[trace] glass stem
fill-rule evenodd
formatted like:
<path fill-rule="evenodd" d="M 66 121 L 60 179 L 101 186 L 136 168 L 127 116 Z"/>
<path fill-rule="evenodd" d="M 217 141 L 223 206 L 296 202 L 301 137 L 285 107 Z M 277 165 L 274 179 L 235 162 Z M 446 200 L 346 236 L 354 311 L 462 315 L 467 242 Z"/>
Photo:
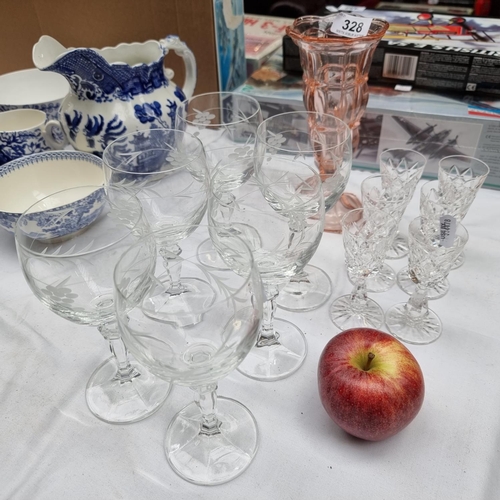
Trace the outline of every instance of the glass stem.
<path fill-rule="evenodd" d="M 187 291 L 181 282 L 181 261 L 178 257 L 182 251 L 179 246 L 175 245 L 174 247 L 161 246 L 159 253 L 163 259 L 163 264 L 167 274 L 167 278 L 170 283 L 166 292 L 170 295 L 179 295 Z"/>
<path fill-rule="evenodd" d="M 112 321 L 98 327 L 98 329 L 103 336 L 109 343 L 110 350 L 115 360 L 117 367 L 117 371 L 113 379 L 121 382 L 119 383 L 126 383 L 137 377 L 141 375 L 131 364 L 129 358 L 128 351 L 123 341 L 119 331 L 118 326 L 116 321 Z"/>
<path fill-rule="evenodd" d="M 426 288 L 418 285 L 414 293 L 410 297 L 406 305 L 406 308 L 410 315 L 416 319 L 425 316 L 428 312 L 428 301 L 427 297 Z"/>
<path fill-rule="evenodd" d="M 265 293 L 266 299 L 263 305 L 263 319 L 256 346 L 259 347 L 265 347 L 279 344 L 279 335 L 274 328 L 274 316 L 276 309 L 276 300 L 279 292 L 277 286 L 265 286 Z"/>
<path fill-rule="evenodd" d="M 368 299 L 366 286 L 366 282 L 364 278 L 357 278 L 355 282 L 354 287 L 350 295 L 351 301 L 354 305 L 358 305 L 363 306 Z"/>
<path fill-rule="evenodd" d="M 201 412 L 202 420 L 200 427 L 200 434 L 209 436 L 221 433 L 220 429 L 221 423 L 216 416 L 217 396 L 217 383 L 193 387 L 192 390 L 196 393 L 195 402 Z"/>

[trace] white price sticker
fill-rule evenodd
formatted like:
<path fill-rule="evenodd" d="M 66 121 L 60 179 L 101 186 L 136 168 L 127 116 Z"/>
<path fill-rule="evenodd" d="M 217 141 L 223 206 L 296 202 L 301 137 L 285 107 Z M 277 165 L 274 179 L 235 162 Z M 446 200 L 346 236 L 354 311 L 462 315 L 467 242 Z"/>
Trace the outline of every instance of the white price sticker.
<path fill-rule="evenodd" d="M 340 12 L 334 19 L 331 24 L 330 31 L 341 36 L 352 38 L 361 37 L 367 35 L 373 19 L 354 15 L 350 15 L 344 12 Z"/>
<path fill-rule="evenodd" d="M 448 248 L 453 246 L 455 238 L 456 230 L 456 220 L 454 216 L 449 215 L 445 215 L 440 217 L 440 242 L 443 247 Z"/>

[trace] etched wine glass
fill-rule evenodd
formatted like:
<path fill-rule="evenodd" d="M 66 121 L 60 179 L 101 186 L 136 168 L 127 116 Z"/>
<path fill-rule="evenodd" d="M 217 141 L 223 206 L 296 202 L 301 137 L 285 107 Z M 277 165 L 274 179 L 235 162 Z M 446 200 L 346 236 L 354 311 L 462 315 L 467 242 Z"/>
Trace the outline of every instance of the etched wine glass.
<path fill-rule="evenodd" d="M 91 412 L 101 420 L 111 423 L 129 423 L 143 419 L 158 410 L 170 392 L 170 384 L 153 375 L 134 359 L 130 359 L 123 343 L 113 307 L 113 269 L 120 256 L 129 246 L 142 238 L 149 231 L 140 203 L 131 193 L 113 188 L 104 189 L 100 186 L 88 186 L 64 190 L 44 198 L 33 205 L 19 218 L 16 230 L 16 245 L 23 272 L 29 286 L 37 298 L 52 311 L 62 317 L 77 324 L 95 326 L 109 343 L 112 355 L 95 370 L 86 387 L 86 401 Z"/>
<path fill-rule="evenodd" d="M 242 240 L 230 232 L 221 232 L 217 246 L 234 267 L 221 270 L 206 266 L 198 260 L 198 246 L 209 235 L 206 226 L 200 226 L 179 244 L 181 248 L 182 274 L 206 280 L 215 289 L 216 297 L 209 307 L 197 310 L 200 321 L 186 328 L 174 319 L 154 319 L 144 311 L 144 304 L 157 294 L 156 287 L 167 278 L 156 242 L 161 239 L 153 234 L 145 237 L 123 254 L 115 269 L 116 307 L 118 320 L 126 343 L 133 355 L 144 364 L 158 377 L 176 384 L 190 387 L 195 393 L 194 402 L 180 410 L 169 424 L 164 443 L 167 460 L 175 472 L 191 483 L 210 485 L 221 484 L 238 476 L 250 465 L 258 448 L 259 438 L 256 421 L 250 411 L 242 404 L 232 399 L 217 396 L 217 382 L 236 368 L 255 343 L 262 315 L 262 285 L 250 250 Z"/>
<path fill-rule="evenodd" d="M 317 249 L 322 236 L 324 220 L 324 207 L 322 186 L 316 169 L 292 157 L 283 157 L 264 166 L 259 178 L 252 176 L 246 162 L 232 163 L 230 177 L 226 168 L 214 170 L 211 180 L 212 195 L 209 202 L 208 222 L 216 228 L 240 235 L 249 244 L 259 270 L 265 291 L 264 317 L 257 343 L 237 370 L 250 377 L 259 380 L 270 381 L 285 378 L 300 368 L 307 354 L 307 344 L 303 332 L 291 322 L 274 318 L 276 300 L 280 291 L 296 273 L 301 271 Z"/>
<path fill-rule="evenodd" d="M 339 216 L 335 208 L 336 203 L 342 195 L 349 178 L 352 161 L 351 131 L 345 123 L 334 116 L 312 112 L 289 112 L 276 115 L 263 121 L 258 130 L 255 154 L 255 174 L 258 179 L 265 166 L 275 161 L 298 160 L 319 170 L 324 193 L 325 207 L 325 231 L 329 226 L 329 221 L 338 220 Z M 316 309 L 325 303 L 331 295 L 332 289 L 331 282 L 327 274 L 318 267 L 309 264 L 292 278 L 289 283 L 281 292 L 277 301 L 278 307 L 291 311 L 308 311 Z M 357 203 L 351 207 L 348 196 L 345 203 L 345 210 L 358 207 Z"/>
<path fill-rule="evenodd" d="M 409 203 L 421 178 L 426 166 L 427 160 L 424 155 L 414 150 L 402 148 L 392 148 L 382 152 L 379 159 L 379 168 L 384 184 L 385 191 L 389 193 L 395 193 L 401 190 L 404 190 L 408 198 Z M 386 256 L 387 259 L 397 259 L 405 257 L 408 253 L 408 245 L 407 238 L 397 232 L 388 250 Z"/>
<path fill-rule="evenodd" d="M 345 251 L 345 258 L 348 274 L 354 285 L 353 290 L 348 294 L 339 297 L 332 302 L 329 309 L 332 322 L 342 330 L 361 326 L 365 327 L 380 328 L 384 322 L 384 314 L 379 304 L 367 296 L 366 279 L 381 266 L 390 237 L 394 232 L 396 225 L 396 220 L 388 213 L 373 207 L 368 210 L 362 208 L 353 210 L 344 215 L 342 219 L 342 233 Z"/>
<path fill-rule="evenodd" d="M 251 96 L 235 92 L 212 92 L 193 96 L 180 104 L 176 113 L 177 128 L 185 130 L 200 139 L 204 147 L 207 157 L 209 171 L 222 162 L 226 163 L 235 160 L 253 159 L 255 140 L 257 129 L 262 120 L 262 115 L 259 102 Z M 225 265 L 212 245 L 211 239 L 201 242 L 200 254 L 205 260 L 204 264 L 222 269 Z"/>
<path fill-rule="evenodd" d="M 416 289 L 407 302 L 394 305 L 386 313 L 386 324 L 392 334 L 402 341 L 414 344 L 426 344 L 436 341 L 442 333 L 442 324 L 437 314 L 428 307 L 428 290 L 434 286 L 436 282 L 442 281 L 449 274 L 453 262 L 468 240 L 468 233 L 462 225 L 451 221 L 452 217 L 447 217 L 445 221 L 437 219 L 426 219 L 422 217 L 418 217 L 410 223 L 408 234 L 409 238 L 409 274 L 416 285 Z"/>
<path fill-rule="evenodd" d="M 124 189 L 135 194 L 142 204 L 145 215 L 153 231 L 162 239 L 159 244 L 165 268 L 170 269 L 171 278 L 165 286 L 165 290 L 155 298 L 151 298 L 156 304 L 151 303 L 151 314 L 173 315 L 179 320 L 183 312 L 186 325 L 192 320 L 191 309 L 208 305 L 215 297 L 213 288 L 204 280 L 185 276 L 180 280 L 177 258 L 180 251 L 179 242 L 188 236 L 201 221 L 206 211 L 209 189 L 209 175 L 205 153 L 200 140 L 185 131 L 164 129 L 152 129 L 132 133 L 121 137 L 110 144 L 104 151 L 103 160 L 106 184 Z M 196 301 L 199 305 L 193 306 Z"/>

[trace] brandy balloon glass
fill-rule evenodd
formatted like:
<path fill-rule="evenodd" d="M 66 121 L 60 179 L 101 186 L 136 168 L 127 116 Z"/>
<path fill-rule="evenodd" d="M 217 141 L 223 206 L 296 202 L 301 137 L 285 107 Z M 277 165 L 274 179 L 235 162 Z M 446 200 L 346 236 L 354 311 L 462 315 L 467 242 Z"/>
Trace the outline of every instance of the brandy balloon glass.
<path fill-rule="evenodd" d="M 116 304 L 117 316 L 126 343 L 132 353 L 157 376 L 163 380 L 192 388 L 195 394 L 194 401 L 175 415 L 168 428 L 164 443 L 166 456 L 174 471 L 185 479 L 196 484 L 215 485 L 231 480 L 246 470 L 254 458 L 259 442 L 257 424 L 251 412 L 243 405 L 233 399 L 217 397 L 217 382 L 238 366 L 255 343 L 262 315 L 262 285 L 250 251 L 242 240 L 230 232 L 225 232 L 217 246 L 234 265 L 234 269 L 219 270 L 205 266 L 198 259 L 198 246 L 208 235 L 207 227 L 200 226 L 180 243 L 183 275 L 202 278 L 211 284 L 216 293 L 216 298 L 208 307 L 197 310 L 199 321 L 186 328 L 174 319 L 154 319 L 144 312 L 143 304 L 156 295 L 157 284 L 165 280 L 165 270 L 155 242 L 161 239 L 150 234 L 124 253 L 115 270 Z"/>
<path fill-rule="evenodd" d="M 328 223 L 329 215 L 345 189 L 350 173 L 352 161 L 351 130 L 343 121 L 330 115 L 311 112 L 288 112 L 271 117 L 263 121 L 258 130 L 255 152 L 255 177 L 264 183 L 269 167 L 282 162 L 299 162 L 319 170 L 325 201 L 325 229 Z M 277 305 L 284 309 L 297 312 L 308 311 L 318 308 L 328 300 L 331 294 L 331 283 L 327 274 L 316 266 L 307 265 L 304 269 L 297 273 L 283 290 L 278 298 Z M 338 214 L 334 212 L 334 217 L 338 219 Z"/>
<path fill-rule="evenodd" d="M 257 129 L 262 120 L 261 108 L 257 100 L 251 96 L 234 92 L 213 92 L 193 96 L 179 105 L 176 114 L 176 121 L 177 127 L 190 133 L 201 141 L 206 152 L 208 169 L 212 170 L 220 162 L 240 161 L 246 159 L 252 162 Z M 221 269 L 226 266 L 213 247 L 211 240 L 207 238 L 200 246 L 200 258 L 205 259 L 204 264 Z"/>
<path fill-rule="evenodd" d="M 96 327 L 108 342 L 113 356 L 100 365 L 91 376 L 86 389 L 86 401 L 91 412 L 97 417 L 109 423 L 129 423 L 143 419 L 158 410 L 170 391 L 170 384 L 154 376 L 129 356 L 116 321 L 113 294 L 113 269 L 123 252 L 132 244 L 142 239 L 150 230 L 144 219 L 140 203 L 130 192 L 109 188 L 105 192 L 102 187 L 91 186 L 68 189 L 51 195 L 37 202 L 20 217 L 16 230 L 16 241 L 19 258 L 28 284 L 37 298 L 53 312 L 74 323 Z M 69 200 L 83 200 L 77 204 Z"/>

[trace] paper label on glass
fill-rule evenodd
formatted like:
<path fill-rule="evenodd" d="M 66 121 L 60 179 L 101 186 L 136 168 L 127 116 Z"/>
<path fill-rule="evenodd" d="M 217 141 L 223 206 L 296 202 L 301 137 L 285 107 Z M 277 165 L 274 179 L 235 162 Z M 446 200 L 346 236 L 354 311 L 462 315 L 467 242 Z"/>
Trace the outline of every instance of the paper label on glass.
<path fill-rule="evenodd" d="M 445 215 L 440 217 L 440 242 L 443 247 L 448 248 L 453 246 L 455 238 L 456 230 L 456 220 L 454 216 L 449 215 Z"/>
<path fill-rule="evenodd" d="M 352 38 L 362 37 L 367 35 L 373 18 L 367 18 L 348 14 L 344 12 L 340 12 L 334 19 L 330 27 L 330 31 L 336 34 L 347 37 Z"/>

